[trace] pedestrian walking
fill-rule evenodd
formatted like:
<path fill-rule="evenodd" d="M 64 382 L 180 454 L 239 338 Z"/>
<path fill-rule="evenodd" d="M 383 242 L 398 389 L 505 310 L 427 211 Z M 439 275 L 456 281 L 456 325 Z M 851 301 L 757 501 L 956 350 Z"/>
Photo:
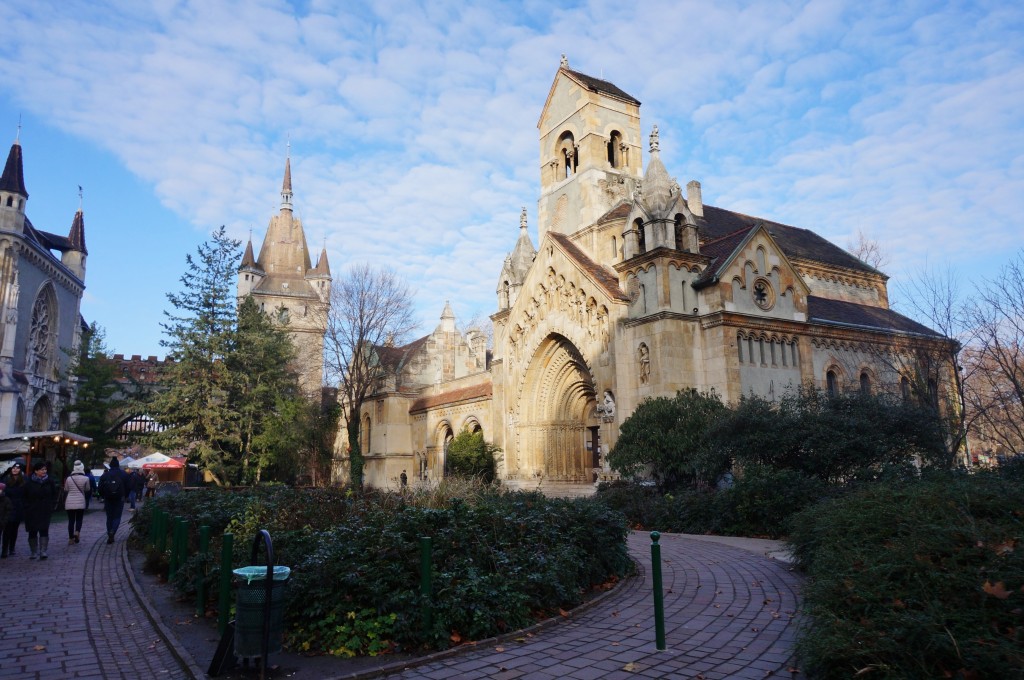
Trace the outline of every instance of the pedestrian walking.
<path fill-rule="evenodd" d="M 111 545 L 114 541 L 114 536 L 120 525 L 124 504 L 128 494 L 128 475 L 122 470 L 116 457 L 112 457 L 108 470 L 104 472 L 99 481 L 99 492 L 104 502 L 104 508 L 106 516 L 106 525 L 108 538 L 107 543 Z"/>
<path fill-rule="evenodd" d="M 91 483 L 85 472 L 84 463 L 76 460 L 73 465 L 73 472 L 65 481 L 64 485 L 65 497 L 65 508 L 68 518 L 68 545 L 80 543 L 80 536 L 85 510 L 88 505 L 88 497 L 91 492 Z"/>
<path fill-rule="evenodd" d="M 49 473 L 48 463 L 43 459 L 33 462 L 33 472 L 26 485 L 24 500 L 24 520 L 30 548 L 30 559 L 48 559 L 49 528 L 52 514 L 58 498 L 58 487 Z"/>
<path fill-rule="evenodd" d="M 15 555 L 16 542 L 19 528 L 24 518 L 24 497 L 27 481 L 24 472 L 24 461 L 18 457 L 3 478 L 6 487 L 5 494 L 10 500 L 12 505 L 12 511 L 2 529 L 2 549 L 0 549 L 0 559 Z"/>
<path fill-rule="evenodd" d="M 142 500 L 141 491 L 144 487 L 144 481 L 142 476 L 136 469 L 132 469 L 128 474 L 128 502 L 132 511 L 136 511 L 136 500 Z"/>
<path fill-rule="evenodd" d="M 145 497 L 149 498 L 154 496 L 159 484 L 159 478 L 155 471 L 150 471 L 146 483 L 146 488 Z"/>

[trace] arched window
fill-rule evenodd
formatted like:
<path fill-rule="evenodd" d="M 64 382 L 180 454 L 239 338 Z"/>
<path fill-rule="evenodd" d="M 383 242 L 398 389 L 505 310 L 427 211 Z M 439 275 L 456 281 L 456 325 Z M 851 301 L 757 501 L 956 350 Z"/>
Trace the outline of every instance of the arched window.
<path fill-rule="evenodd" d="M 372 429 L 371 417 L 368 413 L 363 416 L 362 426 L 360 434 L 360 443 L 361 453 L 364 455 L 368 454 L 370 450 Z"/>
<path fill-rule="evenodd" d="M 637 233 L 638 254 L 644 254 L 646 251 L 646 243 L 644 226 L 641 220 L 637 219 L 634 224 L 634 227 Z"/>
<path fill-rule="evenodd" d="M 15 417 L 15 432 L 22 432 L 26 430 L 26 414 L 24 401 L 19 396 L 17 403 Z"/>
<path fill-rule="evenodd" d="M 933 378 L 929 378 L 927 383 L 928 387 L 928 395 L 930 400 L 930 404 L 932 407 L 937 409 L 939 404 L 939 394 L 937 381 Z"/>
<path fill-rule="evenodd" d="M 617 257 L 618 251 L 617 242 L 617 238 L 613 235 L 611 238 L 611 255 L 613 259 Z"/>
<path fill-rule="evenodd" d="M 574 138 L 571 132 L 565 131 L 559 138 L 557 149 L 557 155 L 560 173 L 558 179 L 563 179 L 571 177 L 575 173 L 577 166 L 577 159 L 576 148 Z"/>
<path fill-rule="evenodd" d="M 32 420 L 32 428 L 36 431 L 45 431 L 50 429 L 51 413 L 51 405 L 48 398 L 44 396 L 37 401 L 33 409 Z"/>
<path fill-rule="evenodd" d="M 836 372 L 833 370 L 828 370 L 826 378 L 826 387 L 828 396 L 833 397 L 838 396 L 838 378 Z"/>
<path fill-rule="evenodd" d="M 39 293 L 33 306 L 26 356 L 25 369 L 28 374 L 44 377 L 52 377 L 57 330 L 57 309 L 56 298 L 51 284 L 47 283 Z"/>
<path fill-rule="evenodd" d="M 866 396 L 871 394 L 871 390 L 870 377 L 866 371 L 862 371 L 860 375 L 860 390 L 862 395 Z"/>
<path fill-rule="evenodd" d="M 609 165 L 613 168 L 619 168 L 623 167 L 623 155 L 624 147 L 621 133 L 617 131 L 612 131 L 607 147 L 607 153 Z"/>
<path fill-rule="evenodd" d="M 900 381 L 900 385 L 902 397 L 904 401 L 908 401 L 911 397 L 911 391 L 910 382 L 907 377 L 903 376 Z"/>
<path fill-rule="evenodd" d="M 737 342 L 738 360 L 742 365 L 744 356 L 743 349 L 743 339 L 742 335 L 738 334 L 737 337 Z"/>

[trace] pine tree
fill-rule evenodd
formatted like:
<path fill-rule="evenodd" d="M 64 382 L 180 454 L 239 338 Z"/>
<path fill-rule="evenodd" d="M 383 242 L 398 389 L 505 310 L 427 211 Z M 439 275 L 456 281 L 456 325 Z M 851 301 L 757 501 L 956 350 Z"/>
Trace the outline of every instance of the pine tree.
<path fill-rule="evenodd" d="M 281 412 L 301 407 L 303 400 L 299 388 L 299 372 L 295 364 L 296 354 L 289 336 L 285 330 L 262 311 L 252 297 L 246 297 L 238 308 L 237 326 L 230 353 L 226 360 L 227 367 L 233 377 L 230 402 L 238 417 L 243 480 L 259 483 L 264 469 L 278 462 L 280 457 L 290 452 L 287 447 L 267 446 L 260 437 L 269 422 Z"/>
<path fill-rule="evenodd" d="M 77 416 L 76 431 L 92 438 L 91 454 L 85 457 L 90 464 L 101 456 L 106 448 L 114 443 L 114 437 L 111 431 L 118 415 L 122 413 L 126 403 L 119 391 L 117 369 L 112 361 L 105 344 L 105 332 L 94 322 L 83 332 L 79 354 L 73 358 L 70 370 L 77 383 L 75 409 Z"/>
<path fill-rule="evenodd" d="M 167 321 L 161 324 L 167 337 L 160 343 L 168 349 L 168 358 L 174 361 L 166 377 L 166 390 L 156 395 L 152 404 L 154 415 L 168 428 L 157 437 L 164 446 L 190 447 L 201 466 L 219 483 L 229 482 L 237 476 L 240 453 L 239 415 L 232 407 L 230 396 L 235 388 L 233 376 L 226 361 L 233 348 L 236 314 L 236 298 L 234 284 L 240 253 L 240 242 L 229 238 L 223 225 L 197 249 L 197 258 L 186 256 L 187 271 L 181 276 L 182 291 L 166 295 L 174 310 L 165 312 Z"/>

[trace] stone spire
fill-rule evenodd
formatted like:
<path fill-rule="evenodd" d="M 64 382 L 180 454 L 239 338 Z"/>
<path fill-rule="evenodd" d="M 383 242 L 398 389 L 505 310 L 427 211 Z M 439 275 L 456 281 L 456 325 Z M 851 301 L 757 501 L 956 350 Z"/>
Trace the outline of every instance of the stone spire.
<path fill-rule="evenodd" d="M 664 218 L 674 205 L 677 197 L 677 184 L 669 175 L 664 165 L 660 159 L 660 144 L 658 128 L 654 125 L 650 137 L 650 157 L 642 183 L 642 200 L 651 217 Z"/>
<path fill-rule="evenodd" d="M 25 187 L 23 168 L 22 148 L 19 141 L 16 139 L 11 148 L 0 180 L 0 191 L 19 195 L 27 199 L 28 193 Z"/>
<path fill-rule="evenodd" d="M 68 238 L 70 244 L 74 250 L 83 254 L 88 254 L 85 242 L 84 225 L 84 218 L 81 206 L 74 216 Z"/>
<path fill-rule="evenodd" d="M 450 306 L 449 301 L 446 300 L 444 309 L 442 310 L 441 321 L 439 328 L 444 332 L 456 332 L 455 316 Z"/>
<path fill-rule="evenodd" d="M 292 201 L 293 197 L 291 176 L 290 163 L 290 144 L 287 156 L 281 193 L 282 200 L 281 205 L 281 209 L 291 211 L 292 209 Z"/>
<path fill-rule="evenodd" d="M 517 284 L 523 282 L 536 256 L 536 251 L 529 236 L 527 224 L 527 210 L 523 206 L 520 218 L 520 231 L 518 239 L 510 257 L 511 271 Z"/>

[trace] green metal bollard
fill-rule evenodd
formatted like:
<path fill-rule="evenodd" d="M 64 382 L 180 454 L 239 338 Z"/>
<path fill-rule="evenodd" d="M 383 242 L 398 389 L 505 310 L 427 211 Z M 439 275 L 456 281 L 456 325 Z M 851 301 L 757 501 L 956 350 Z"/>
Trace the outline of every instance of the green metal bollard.
<path fill-rule="evenodd" d="M 205 579 L 206 571 L 206 565 L 209 555 L 210 527 L 205 525 L 200 527 L 199 534 L 199 553 L 202 557 L 202 568 L 197 571 L 196 580 L 197 601 L 196 612 L 198 616 L 203 617 L 206 611 L 206 602 L 207 596 Z"/>
<path fill-rule="evenodd" d="M 660 532 L 652 531 L 650 535 L 652 540 L 651 553 L 654 599 L 655 626 L 656 632 L 656 649 L 663 652 L 666 648 L 664 617 L 663 592 L 660 549 Z"/>
<path fill-rule="evenodd" d="M 158 526 L 156 536 L 156 547 L 158 552 L 162 554 L 167 550 L 167 524 L 168 516 L 166 512 L 162 510 L 159 510 L 158 521 Z"/>
<path fill-rule="evenodd" d="M 222 545 L 220 571 L 220 579 L 218 603 L 218 633 L 223 636 L 228 626 L 231 594 L 232 559 L 233 551 L 233 534 L 227 533 L 222 536 Z"/>
<path fill-rule="evenodd" d="M 179 543 L 177 539 L 178 532 L 177 527 L 182 518 L 174 517 L 171 523 L 170 551 L 168 573 L 168 580 L 173 579 L 177 571 L 179 559 L 178 548 L 179 550 Z"/>
<path fill-rule="evenodd" d="M 421 595 L 421 618 L 424 632 L 429 634 L 432 624 L 432 539 L 428 537 L 420 537 L 420 569 L 421 581 L 420 585 Z"/>

